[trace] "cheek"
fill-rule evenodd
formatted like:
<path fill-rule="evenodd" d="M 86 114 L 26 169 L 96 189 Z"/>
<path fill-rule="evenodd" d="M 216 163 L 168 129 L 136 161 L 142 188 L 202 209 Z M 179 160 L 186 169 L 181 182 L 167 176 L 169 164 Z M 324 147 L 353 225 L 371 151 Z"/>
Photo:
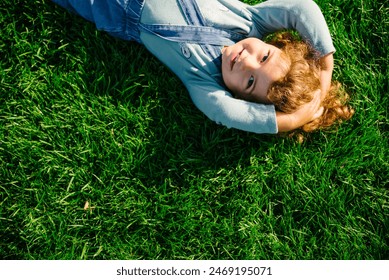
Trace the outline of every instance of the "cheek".
<path fill-rule="evenodd" d="M 232 73 L 230 72 L 223 72 L 222 74 L 223 80 L 225 84 L 230 91 L 235 92 L 237 88 L 237 84 L 238 77 Z"/>

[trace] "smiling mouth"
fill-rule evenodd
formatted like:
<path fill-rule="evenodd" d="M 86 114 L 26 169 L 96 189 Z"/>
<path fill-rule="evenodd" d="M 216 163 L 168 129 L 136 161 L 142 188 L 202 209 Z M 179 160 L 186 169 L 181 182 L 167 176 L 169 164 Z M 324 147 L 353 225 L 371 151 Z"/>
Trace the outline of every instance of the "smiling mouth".
<path fill-rule="evenodd" d="M 232 71 L 235 64 L 240 56 L 244 50 L 244 48 L 242 51 L 237 54 L 235 58 L 231 61 L 231 71 Z"/>

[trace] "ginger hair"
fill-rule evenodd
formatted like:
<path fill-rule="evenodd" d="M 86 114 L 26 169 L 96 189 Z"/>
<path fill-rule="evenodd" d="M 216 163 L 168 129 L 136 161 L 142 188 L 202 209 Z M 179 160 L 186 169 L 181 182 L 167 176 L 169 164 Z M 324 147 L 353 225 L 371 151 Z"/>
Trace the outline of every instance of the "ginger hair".
<path fill-rule="evenodd" d="M 297 110 L 300 106 L 309 102 L 313 99 L 315 90 L 320 89 L 320 66 L 317 53 L 306 43 L 295 37 L 292 33 L 286 32 L 281 32 L 273 36 L 268 43 L 280 48 L 283 52 L 283 57 L 287 68 L 287 72 L 285 76 L 279 80 L 274 82 L 269 88 L 267 95 L 268 99 L 274 104 L 277 110 L 287 113 L 292 113 Z M 340 83 L 336 81 L 332 81 L 330 89 L 322 103 L 324 110 L 322 116 L 304 125 L 300 129 L 306 132 L 311 132 L 315 130 L 328 128 L 333 125 L 349 119 L 353 116 L 354 110 L 346 104 L 349 99 L 348 95 Z"/>

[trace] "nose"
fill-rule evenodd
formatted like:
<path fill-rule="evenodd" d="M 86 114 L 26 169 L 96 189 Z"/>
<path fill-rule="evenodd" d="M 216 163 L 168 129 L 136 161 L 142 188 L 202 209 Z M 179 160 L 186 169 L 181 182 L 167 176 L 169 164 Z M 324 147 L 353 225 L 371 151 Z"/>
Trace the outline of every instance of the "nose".
<path fill-rule="evenodd" d="M 242 59 L 242 62 L 241 66 L 242 70 L 248 71 L 252 71 L 258 69 L 260 66 L 260 64 L 256 58 L 256 57 L 249 55 Z"/>

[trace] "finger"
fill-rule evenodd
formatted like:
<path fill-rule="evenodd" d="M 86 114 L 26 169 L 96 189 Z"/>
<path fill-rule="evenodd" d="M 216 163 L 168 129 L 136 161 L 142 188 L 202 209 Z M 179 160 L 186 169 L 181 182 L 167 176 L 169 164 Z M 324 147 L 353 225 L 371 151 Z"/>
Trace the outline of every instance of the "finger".
<path fill-rule="evenodd" d="M 317 108 L 314 110 L 318 110 L 321 104 L 321 90 L 319 89 L 314 92 L 314 99 L 312 101 L 312 105 Z"/>
<path fill-rule="evenodd" d="M 313 119 L 317 119 L 317 118 L 321 117 L 324 112 L 324 107 L 320 107 L 316 113 L 314 114 Z"/>
<path fill-rule="evenodd" d="M 314 99 L 316 100 L 320 100 L 321 102 L 321 91 L 322 90 L 318 89 L 314 92 Z"/>

